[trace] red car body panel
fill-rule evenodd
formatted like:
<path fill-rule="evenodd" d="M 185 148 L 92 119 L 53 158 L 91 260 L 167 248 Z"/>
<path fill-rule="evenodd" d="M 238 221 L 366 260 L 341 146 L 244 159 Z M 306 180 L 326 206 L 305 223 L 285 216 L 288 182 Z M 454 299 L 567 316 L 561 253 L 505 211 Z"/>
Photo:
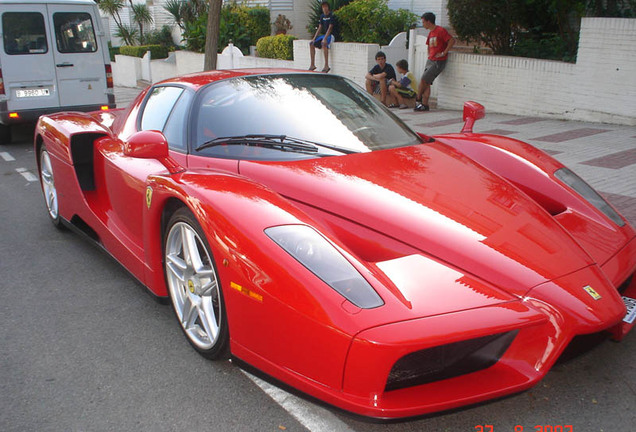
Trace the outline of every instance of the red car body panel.
<path fill-rule="evenodd" d="M 126 156 L 123 148 L 136 131 L 145 91 L 127 109 L 108 114 L 62 113 L 41 118 L 36 129 L 36 151 L 45 144 L 55 173 L 61 217 L 85 231 L 157 296 L 168 296 L 163 267 L 162 235 L 167 219 L 176 206 L 188 206 L 203 228 L 217 266 L 228 314 L 231 353 L 270 375 L 324 401 L 359 414 L 383 418 L 407 417 L 452 408 L 524 390 L 542 379 L 574 336 L 608 330 L 619 340 L 633 327 L 621 321 L 627 312 L 617 287 L 623 284 L 623 295 L 636 297 L 636 280 L 629 279 L 636 269 L 636 234 L 629 224 L 620 227 L 553 175 L 562 165 L 538 149 L 509 138 L 470 133 L 436 136 L 434 142 L 408 147 L 342 156 L 283 162 L 240 161 L 189 155 L 172 151 L 168 160 Z M 268 227 L 297 224 L 313 226 L 358 270 L 381 297 L 385 305 L 372 309 L 358 308 L 312 274 L 264 233 Z M 511 344 L 492 366 L 473 372 L 395 390 L 385 389 L 393 366 L 404 356 L 432 348 L 505 332 L 516 332 Z M 244 75 L 284 71 L 221 71 L 178 78 L 170 81 L 196 90 L 216 80 Z M 80 159 L 82 146 L 92 146 L 88 172 Z M 590 285 L 601 298 L 595 299 L 582 288 Z M 254 297 L 239 288 L 248 286 Z"/>

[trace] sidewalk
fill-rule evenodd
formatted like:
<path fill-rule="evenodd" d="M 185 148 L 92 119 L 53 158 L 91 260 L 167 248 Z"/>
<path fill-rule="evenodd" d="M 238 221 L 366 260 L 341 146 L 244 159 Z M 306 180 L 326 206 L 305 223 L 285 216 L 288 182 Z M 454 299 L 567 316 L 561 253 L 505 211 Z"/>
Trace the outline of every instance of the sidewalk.
<path fill-rule="evenodd" d="M 632 224 L 636 225 L 636 127 L 595 123 L 588 123 L 490 113 L 486 106 L 486 117 L 476 123 L 474 131 L 509 136 L 526 142 L 550 154 L 577 173 L 612 203 Z M 392 111 L 416 131 L 431 135 L 446 133 L 459 132 L 463 124 L 461 111 L 443 110 L 435 110 L 427 112 L 416 112 L 396 109 Z M 115 94 L 118 107 L 125 107 L 142 89 L 115 87 Z"/>

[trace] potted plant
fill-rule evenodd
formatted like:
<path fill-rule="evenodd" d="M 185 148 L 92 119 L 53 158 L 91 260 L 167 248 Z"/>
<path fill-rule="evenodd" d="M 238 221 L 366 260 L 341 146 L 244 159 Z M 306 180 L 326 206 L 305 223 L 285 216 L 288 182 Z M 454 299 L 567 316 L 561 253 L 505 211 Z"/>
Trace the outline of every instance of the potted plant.
<path fill-rule="evenodd" d="M 293 27 L 291 24 L 290 20 L 283 14 L 279 14 L 274 22 L 275 32 L 276 35 L 281 34 L 286 34 L 289 29 L 290 31 Z"/>

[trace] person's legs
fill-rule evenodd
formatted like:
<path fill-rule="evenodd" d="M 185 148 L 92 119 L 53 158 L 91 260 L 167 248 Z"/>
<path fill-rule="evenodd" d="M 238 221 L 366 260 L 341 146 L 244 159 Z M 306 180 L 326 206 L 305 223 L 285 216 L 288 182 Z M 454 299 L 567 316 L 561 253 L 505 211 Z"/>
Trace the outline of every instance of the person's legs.
<path fill-rule="evenodd" d="M 310 43 L 310 65 L 309 70 L 314 70 L 316 69 L 315 62 L 315 47 L 313 43 Z"/>
<path fill-rule="evenodd" d="M 324 43 L 322 48 L 324 53 L 324 61 L 325 59 L 323 70 L 321 70 L 325 73 L 329 72 L 330 69 L 329 64 L 329 52 L 331 45 L 331 44 L 334 40 L 334 38 L 331 34 L 325 41 L 324 39 Z"/>
<path fill-rule="evenodd" d="M 427 106 L 428 106 L 428 103 L 431 91 L 431 86 L 428 82 L 424 82 L 423 89 L 421 97 L 421 101 L 422 105 Z"/>
<path fill-rule="evenodd" d="M 388 90 L 387 83 L 385 79 L 382 79 L 379 81 L 381 98 L 382 103 L 386 105 L 387 103 L 387 98 Z"/>
<path fill-rule="evenodd" d="M 377 82 L 372 80 L 366 79 L 365 85 L 366 87 L 367 92 L 370 94 L 374 94 L 375 89 Z"/>
<path fill-rule="evenodd" d="M 327 46 L 323 46 L 322 51 L 323 49 L 324 57 L 324 66 L 322 71 L 326 73 L 327 72 L 330 70 L 329 63 L 329 58 L 328 60 L 329 54 L 329 47 Z"/>
<path fill-rule="evenodd" d="M 426 67 L 421 79 L 418 91 L 418 98 L 420 98 L 415 108 L 416 111 L 428 111 L 429 109 L 428 103 L 431 91 L 431 86 L 433 82 L 445 68 L 446 61 L 434 61 L 428 60 Z"/>

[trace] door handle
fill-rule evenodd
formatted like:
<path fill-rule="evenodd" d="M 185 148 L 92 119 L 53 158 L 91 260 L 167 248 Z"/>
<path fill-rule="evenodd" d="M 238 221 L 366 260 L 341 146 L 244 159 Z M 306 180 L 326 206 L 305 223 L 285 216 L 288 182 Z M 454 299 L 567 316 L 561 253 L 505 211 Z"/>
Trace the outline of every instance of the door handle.
<path fill-rule="evenodd" d="M 59 64 L 56 64 L 57 67 L 73 67 L 74 65 L 70 63 L 63 63 Z"/>

